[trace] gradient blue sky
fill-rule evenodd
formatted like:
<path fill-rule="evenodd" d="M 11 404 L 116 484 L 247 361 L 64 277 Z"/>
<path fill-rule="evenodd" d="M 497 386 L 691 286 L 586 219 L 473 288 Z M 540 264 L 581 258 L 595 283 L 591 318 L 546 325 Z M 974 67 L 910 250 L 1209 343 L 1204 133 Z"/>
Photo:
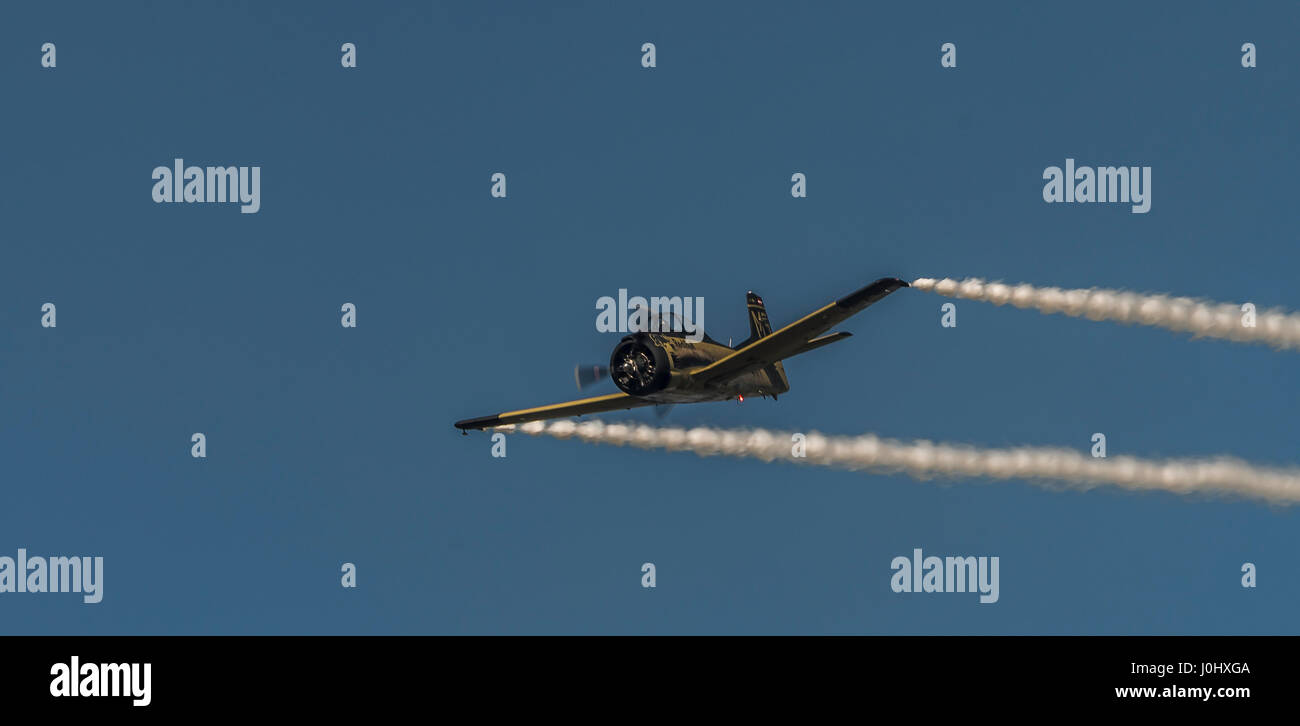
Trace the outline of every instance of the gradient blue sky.
<path fill-rule="evenodd" d="M 0 633 L 1296 633 L 1298 513 L 1251 502 L 960 480 L 941 482 L 511 437 L 506 460 L 491 459 L 487 435 L 458 436 L 452 420 L 573 397 L 572 365 L 606 360 L 618 336 L 594 332 L 595 299 L 626 287 L 635 294 L 704 296 L 710 335 L 745 337 L 744 291 L 760 291 L 777 326 L 881 276 L 972 276 L 1066 286 L 1107 286 L 1300 308 L 1296 287 L 1297 7 L 1294 3 L 1024 3 L 1020 9 L 967 3 L 57 3 L 14 2 L 0 12 L 0 97 L 5 98 L 0 220 L 0 554 L 104 555 L 104 602 L 85 606 L 76 595 L 0 595 Z M 670 423 L 1087 448 L 1093 431 L 1107 433 L 1110 453 L 1174 456 L 1226 453 L 1265 463 L 1297 463 L 1297 354 L 960 301 L 956 330 L 939 327 L 939 297 L 904 290 L 841 327 L 856 337 L 787 364 L 793 391 L 781 400 L 676 407 Z M 1041 171 L 1065 160 L 1153 166 L 1152 212 L 1136 216 L 1124 205 L 1045 205 Z M 890 560 L 919 546 L 930 554 L 1000 556 L 1001 602 L 980 606 L 973 595 L 898 595 L 889 590 Z M 262 166 L 262 211 L 242 216 L 234 205 L 153 204 L 150 170 L 179 156 L 189 163 Z M 508 173 L 509 198 L 489 198 L 490 174 Z M 340 588 L 340 563 L 358 564 L 359 588 Z M 40 69 L 39 46 L 57 42 L 58 69 Z M 341 69 L 338 47 L 357 43 L 359 68 Z M 939 67 L 942 42 L 958 44 L 958 69 Z M 809 198 L 791 199 L 790 174 L 807 173 Z M 208 435 L 208 459 L 190 458 L 190 434 Z M 640 68 L 640 45 L 657 43 L 658 69 Z M 1258 565 L 1259 588 L 1240 588 L 1240 565 Z M 658 588 L 639 587 L 643 561 L 657 563 Z M 1242 70 L 1239 47 L 1258 45 L 1259 68 Z M 358 305 L 358 328 L 339 327 L 342 303 Z M 58 328 L 38 324 L 45 301 L 58 304 Z M 653 420 L 647 411 L 606 417 Z"/>

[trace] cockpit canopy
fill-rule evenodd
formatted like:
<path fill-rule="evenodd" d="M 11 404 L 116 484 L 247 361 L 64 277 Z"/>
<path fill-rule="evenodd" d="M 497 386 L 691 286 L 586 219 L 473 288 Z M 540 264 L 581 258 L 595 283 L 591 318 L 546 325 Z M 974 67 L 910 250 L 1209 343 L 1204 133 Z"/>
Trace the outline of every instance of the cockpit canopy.
<path fill-rule="evenodd" d="M 629 332 L 649 332 L 678 337 L 686 337 L 687 323 L 683 316 L 674 311 L 666 310 L 647 313 L 645 329 L 641 330 L 641 326 L 629 320 Z M 721 345 L 705 332 L 702 338 L 705 342 Z M 693 323 L 689 329 L 695 330 Z"/>

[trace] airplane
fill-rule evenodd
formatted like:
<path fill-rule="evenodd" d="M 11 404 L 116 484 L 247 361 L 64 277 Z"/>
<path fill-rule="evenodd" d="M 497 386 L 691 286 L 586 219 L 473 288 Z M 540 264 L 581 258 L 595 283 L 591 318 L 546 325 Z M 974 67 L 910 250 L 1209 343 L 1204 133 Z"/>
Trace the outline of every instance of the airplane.
<path fill-rule="evenodd" d="M 464 433 L 512 424 L 668 404 L 734 400 L 743 401 L 745 396 L 776 397 L 790 390 L 782 360 L 849 338 L 849 332 L 823 333 L 909 283 L 897 278 L 881 278 L 773 332 L 761 297 L 751 291 L 747 294 L 750 337 L 736 346 L 725 345 L 704 334 L 699 342 L 688 340 L 684 332 L 638 332 L 623 337 L 612 351 L 609 367 L 595 366 L 574 371 L 580 387 L 609 376 L 620 390 L 612 394 L 462 420 L 453 424 Z"/>

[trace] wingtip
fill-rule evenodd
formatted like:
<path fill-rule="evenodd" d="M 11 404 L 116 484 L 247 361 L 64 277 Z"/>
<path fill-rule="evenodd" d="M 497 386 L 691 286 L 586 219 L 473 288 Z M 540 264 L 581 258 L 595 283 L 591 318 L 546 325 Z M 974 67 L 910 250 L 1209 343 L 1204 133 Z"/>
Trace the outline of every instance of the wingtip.
<path fill-rule="evenodd" d="M 839 299 L 835 302 L 841 307 L 850 308 L 857 308 L 868 305 L 898 289 L 909 286 L 907 282 L 899 278 L 883 277 L 856 291 Z"/>
<path fill-rule="evenodd" d="M 493 415 L 456 421 L 454 427 L 463 431 L 483 429 L 499 424 L 500 419 L 500 415 Z"/>

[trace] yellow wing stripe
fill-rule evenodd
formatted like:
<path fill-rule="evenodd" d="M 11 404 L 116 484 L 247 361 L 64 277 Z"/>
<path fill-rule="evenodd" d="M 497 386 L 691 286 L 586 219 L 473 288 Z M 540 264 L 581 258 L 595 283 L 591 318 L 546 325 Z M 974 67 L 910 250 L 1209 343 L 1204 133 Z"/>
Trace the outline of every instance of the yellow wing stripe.
<path fill-rule="evenodd" d="M 496 415 L 463 420 L 455 423 L 456 427 L 464 430 L 473 429 L 483 429 L 497 426 L 596 413 L 654 405 L 654 401 L 638 398 L 621 392 L 596 397 L 537 407 L 506 412 Z"/>
<path fill-rule="evenodd" d="M 603 406 L 624 399 L 640 401 L 627 394 L 621 392 L 618 393 L 561 403 L 542 406 L 503 413 L 498 415 L 502 418 L 522 416 L 561 409 L 578 409 L 589 406 L 596 407 Z M 615 410 L 602 408 L 599 410 Z"/>
<path fill-rule="evenodd" d="M 724 358 L 692 372 L 692 376 L 703 382 L 728 379 L 777 362 L 796 353 L 810 341 L 836 324 L 854 315 L 900 288 L 909 285 L 899 278 L 882 278 L 811 313 L 771 334 L 758 339 Z"/>
<path fill-rule="evenodd" d="M 709 365 L 693 371 L 692 376 L 708 380 L 717 371 L 732 368 L 742 361 L 747 361 L 755 352 L 770 348 L 775 343 L 784 343 L 782 336 L 788 336 L 790 332 L 803 327 L 812 327 L 818 318 L 836 309 L 836 303 L 833 302 L 738 350 L 734 353 Z M 796 348 L 807 341 L 805 339 L 788 341 Z M 757 361 L 749 364 L 774 362 L 775 360 Z"/>

